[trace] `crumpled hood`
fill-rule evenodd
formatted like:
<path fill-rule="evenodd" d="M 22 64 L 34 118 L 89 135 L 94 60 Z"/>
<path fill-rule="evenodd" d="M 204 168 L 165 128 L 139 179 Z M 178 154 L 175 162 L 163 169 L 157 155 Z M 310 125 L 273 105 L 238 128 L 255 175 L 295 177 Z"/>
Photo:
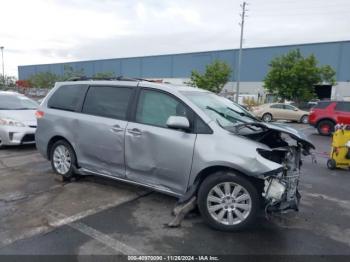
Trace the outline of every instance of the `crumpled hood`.
<path fill-rule="evenodd" d="M 274 130 L 279 131 L 285 133 L 289 135 L 293 138 L 297 140 L 299 142 L 303 144 L 307 147 L 313 149 L 315 149 L 315 147 L 312 143 L 305 135 L 305 134 L 295 129 L 284 124 L 278 123 L 259 123 L 268 128 Z"/>
<path fill-rule="evenodd" d="M 36 118 L 35 115 L 36 110 L 0 110 L 0 119 L 1 117 L 5 118 L 9 118 L 20 122 L 28 126 L 36 126 L 37 124 Z"/>

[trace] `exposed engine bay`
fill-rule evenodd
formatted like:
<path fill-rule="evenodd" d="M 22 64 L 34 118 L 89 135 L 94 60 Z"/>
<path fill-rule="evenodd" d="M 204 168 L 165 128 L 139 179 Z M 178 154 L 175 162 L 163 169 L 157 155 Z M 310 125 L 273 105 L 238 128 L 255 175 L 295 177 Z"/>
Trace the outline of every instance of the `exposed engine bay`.
<path fill-rule="evenodd" d="M 258 153 L 265 158 L 281 165 L 281 169 L 277 170 L 275 173 L 267 175 L 264 179 L 264 186 L 262 194 L 266 202 L 265 208 L 266 212 L 281 212 L 289 210 L 293 210 L 298 211 L 298 207 L 301 196 L 298 190 L 298 186 L 301 173 L 302 159 L 301 160 L 302 155 L 309 155 L 312 153 L 309 151 L 315 147 L 301 134 L 297 131 L 293 129 L 289 129 L 284 126 L 259 123 L 257 124 L 253 124 L 255 128 L 261 129 L 257 132 L 249 132 L 241 134 L 260 143 L 267 145 L 272 150 L 261 149 L 257 149 Z"/>

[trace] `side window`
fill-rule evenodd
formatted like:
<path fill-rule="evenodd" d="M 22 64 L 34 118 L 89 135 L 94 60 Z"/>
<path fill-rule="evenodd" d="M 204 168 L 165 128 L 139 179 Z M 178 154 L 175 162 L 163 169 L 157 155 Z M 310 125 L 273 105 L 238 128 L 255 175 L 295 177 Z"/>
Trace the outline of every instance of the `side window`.
<path fill-rule="evenodd" d="M 166 124 L 167 121 L 170 116 L 182 116 L 187 117 L 191 124 L 192 112 L 181 102 L 173 97 L 162 92 L 155 91 L 149 90 L 142 90 L 139 99 L 137 107 L 136 116 L 136 122 L 146 124 L 162 127 L 167 127 Z"/>
<path fill-rule="evenodd" d="M 85 99 L 82 112 L 88 114 L 105 117 L 123 120 L 127 119 L 127 111 L 131 96 L 132 96 L 133 90 L 132 88 L 124 87 L 98 86 L 91 86 L 89 89 Z"/>
<path fill-rule="evenodd" d="M 58 88 L 55 92 L 50 98 L 48 102 L 48 107 L 51 108 L 64 110 L 71 111 L 76 111 L 84 98 L 87 87 L 88 86 L 82 85 L 66 85 Z"/>
<path fill-rule="evenodd" d="M 337 111 L 350 112 L 350 102 L 337 102 L 335 109 Z"/>
<path fill-rule="evenodd" d="M 332 102 L 330 101 L 325 102 L 321 101 L 323 102 L 319 102 L 312 108 L 317 109 L 323 109 L 329 106 Z"/>
<path fill-rule="evenodd" d="M 270 108 L 281 109 L 283 109 L 283 105 L 279 104 L 274 104 L 270 106 Z"/>
<path fill-rule="evenodd" d="M 295 107 L 288 105 L 284 105 L 284 109 L 288 110 L 292 110 L 297 109 Z"/>

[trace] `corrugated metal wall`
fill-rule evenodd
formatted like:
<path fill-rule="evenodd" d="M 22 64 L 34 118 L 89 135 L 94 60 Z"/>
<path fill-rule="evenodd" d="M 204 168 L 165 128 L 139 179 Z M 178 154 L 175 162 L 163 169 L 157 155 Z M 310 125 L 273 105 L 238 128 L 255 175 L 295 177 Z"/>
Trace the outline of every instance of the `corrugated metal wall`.
<path fill-rule="evenodd" d="M 61 76 L 64 71 L 64 65 L 71 65 L 75 70 L 84 69 L 85 75 L 90 76 L 99 72 L 114 72 L 116 76 L 148 78 L 184 78 L 189 77 L 193 69 L 203 71 L 206 65 L 216 59 L 224 60 L 234 69 L 236 65 L 238 50 L 223 50 L 182 54 L 166 55 L 142 57 L 99 60 L 76 62 L 54 64 L 22 66 L 18 66 L 19 80 L 27 79 L 33 74 L 40 72 L 52 72 Z M 268 64 L 272 58 L 285 53 L 293 49 L 299 48 L 304 55 L 314 54 L 321 64 L 330 64 L 337 72 L 337 81 L 350 81 L 350 41 L 335 42 L 297 45 L 271 47 L 253 48 L 248 48 L 243 51 L 243 56 L 241 81 L 262 81 L 268 70 Z M 235 80 L 235 73 L 231 80 Z"/>

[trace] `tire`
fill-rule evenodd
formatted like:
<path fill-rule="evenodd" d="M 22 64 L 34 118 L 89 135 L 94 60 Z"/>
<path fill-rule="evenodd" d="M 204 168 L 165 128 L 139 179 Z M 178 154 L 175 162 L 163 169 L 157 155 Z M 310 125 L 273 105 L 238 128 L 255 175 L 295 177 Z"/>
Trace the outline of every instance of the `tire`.
<path fill-rule="evenodd" d="M 218 172 L 209 176 L 202 183 L 198 192 L 198 208 L 205 222 L 211 227 L 217 230 L 226 231 L 239 231 L 249 226 L 256 218 L 260 205 L 259 196 L 256 188 L 250 181 L 243 177 L 231 172 Z M 235 192 L 235 188 L 240 190 L 236 193 L 236 197 L 230 199 L 226 193 L 231 192 L 231 196 Z M 219 188 L 224 195 L 220 197 L 221 196 L 217 193 Z M 226 185 L 230 185 L 230 191 L 225 189 Z M 241 206 L 237 208 L 236 204 Z M 232 202 L 235 198 L 236 202 Z M 239 201 L 236 200 L 241 197 Z"/>
<path fill-rule="evenodd" d="M 271 122 L 273 118 L 271 114 L 269 113 L 265 113 L 264 115 L 263 113 L 262 120 L 265 122 Z"/>
<path fill-rule="evenodd" d="M 334 130 L 335 125 L 334 122 L 333 122 L 329 120 L 321 120 L 317 125 L 317 129 L 320 135 L 328 136 L 331 135 Z"/>
<path fill-rule="evenodd" d="M 307 124 L 308 124 L 308 115 L 303 115 L 300 120 L 300 123 Z"/>
<path fill-rule="evenodd" d="M 53 170 L 56 174 L 60 175 L 65 178 L 71 178 L 75 176 L 75 172 L 74 171 L 76 163 L 76 156 L 74 151 L 70 144 L 66 141 L 64 140 L 60 140 L 56 142 L 55 142 L 51 149 L 50 153 L 51 165 Z"/>
<path fill-rule="evenodd" d="M 328 169 L 332 170 L 336 169 L 336 161 L 334 159 L 330 159 L 327 161 L 327 165 Z"/>

